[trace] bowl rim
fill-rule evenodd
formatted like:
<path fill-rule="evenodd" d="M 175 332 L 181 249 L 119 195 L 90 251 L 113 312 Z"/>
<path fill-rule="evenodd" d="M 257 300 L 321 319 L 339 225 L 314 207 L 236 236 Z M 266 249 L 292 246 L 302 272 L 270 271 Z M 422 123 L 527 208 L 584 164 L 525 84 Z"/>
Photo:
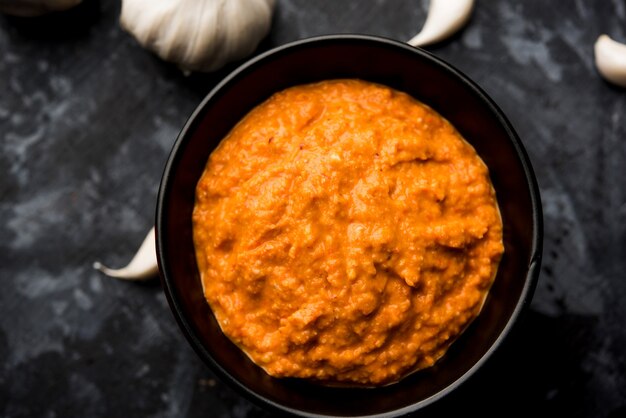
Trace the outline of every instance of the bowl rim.
<path fill-rule="evenodd" d="M 414 412 L 427 406 L 446 396 L 471 378 L 494 353 L 510 333 L 522 313 L 530 304 L 539 276 L 543 247 L 543 216 L 539 189 L 529 156 L 508 118 L 495 102 L 478 84 L 452 65 L 430 52 L 390 38 L 380 36 L 359 34 L 329 34 L 296 40 L 270 49 L 244 62 L 218 82 L 197 106 L 185 123 L 173 145 L 166 162 L 158 191 L 155 222 L 157 258 L 162 286 L 170 308 L 181 330 L 196 353 L 220 378 L 257 405 L 279 412 L 314 418 L 326 417 L 327 415 L 301 411 L 275 402 L 256 393 L 234 377 L 211 356 L 194 332 L 192 327 L 183 313 L 182 302 L 176 298 L 172 275 L 167 260 L 167 252 L 162 225 L 167 217 L 166 203 L 170 194 L 170 179 L 180 157 L 181 152 L 197 127 L 207 106 L 220 91 L 231 83 L 241 74 L 259 65 L 276 54 L 311 44 L 341 41 L 357 41 L 375 43 L 384 47 L 399 48 L 418 55 L 434 63 L 442 70 L 450 73 L 472 91 L 501 124 L 513 146 L 521 164 L 530 195 L 533 225 L 530 259 L 523 287 L 516 305 L 508 321 L 493 343 L 478 360 L 463 374 L 450 384 L 431 396 L 401 408 L 379 414 L 363 415 L 370 418 L 395 417 Z"/>

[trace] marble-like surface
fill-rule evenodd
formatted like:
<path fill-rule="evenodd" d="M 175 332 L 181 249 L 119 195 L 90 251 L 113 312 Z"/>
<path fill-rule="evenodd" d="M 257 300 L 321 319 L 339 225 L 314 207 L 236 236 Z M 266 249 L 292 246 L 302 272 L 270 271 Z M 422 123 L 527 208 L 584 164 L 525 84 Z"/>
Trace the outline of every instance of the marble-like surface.
<path fill-rule="evenodd" d="M 0 16 L 0 403 L 0 416 L 87 417 L 138 416 L 181 417 L 252 417 L 269 416 L 220 382 L 197 358 L 177 328 L 157 281 L 135 284 L 105 278 L 90 267 L 96 258 L 116 267 L 126 263 L 153 222 L 157 188 L 163 166 L 178 131 L 200 100 L 229 69 L 210 75 L 185 75 L 141 48 L 118 27 L 119 1 L 86 0 L 84 5 L 68 13 L 31 21 Z M 477 9 L 468 27 L 448 42 L 429 48 L 476 80 L 506 112 L 527 147 L 540 183 L 545 219 L 545 252 L 540 281 L 530 310 L 514 334 L 484 369 L 453 395 L 432 410 L 432 414 L 463 412 L 493 416 L 518 415 L 608 417 L 626 417 L 626 165 L 626 91 L 612 87 L 599 77 L 593 65 L 593 41 L 603 32 L 626 42 L 626 6 L 623 1 L 477 1 Z M 259 50 L 300 38 L 324 33 L 357 32 L 408 40 L 425 20 L 427 0 L 279 0 L 272 31 Z"/>

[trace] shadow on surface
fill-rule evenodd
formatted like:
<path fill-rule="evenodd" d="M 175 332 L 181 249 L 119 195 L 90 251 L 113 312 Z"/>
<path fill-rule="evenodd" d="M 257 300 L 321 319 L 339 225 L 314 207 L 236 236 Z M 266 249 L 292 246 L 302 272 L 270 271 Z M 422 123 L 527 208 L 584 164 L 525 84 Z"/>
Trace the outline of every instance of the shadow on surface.
<path fill-rule="evenodd" d="M 87 33 L 90 29 L 101 17 L 101 9 L 100 0 L 83 0 L 83 2 L 73 8 L 63 11 L 52 12 L 41 16 L 33 17 L 22 17 L 6 15 L 2 15 L 2 18 L 24 38 L 36 40 L 61 40 L 79 37 Z"/>
<path fill-rule="evenodd" d="M 571 417 L 597 415 L 586 402 L 586 389 L 590 374 L 583 366 L 587 354 L 595 349 L 594 334 L 598 319 L 594 317 L 567 314 L 557 317 L 549 317 L 536 312 L 529 312 L 503 345 L 475 376 L 442 402 L 426 410 L 425 417 L 448 416 L 452 414 L 474 412 L 483 416 L 532 416 L 538 414 L 545 416 L 566 416 Z"/>

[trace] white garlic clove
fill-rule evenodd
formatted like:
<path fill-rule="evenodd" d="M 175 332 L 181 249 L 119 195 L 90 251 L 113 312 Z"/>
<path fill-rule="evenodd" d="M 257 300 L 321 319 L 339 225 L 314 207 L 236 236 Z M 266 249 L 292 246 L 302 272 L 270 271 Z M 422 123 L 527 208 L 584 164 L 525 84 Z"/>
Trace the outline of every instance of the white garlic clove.
<path fill-rule="evenodd" d="M 147 235 L 136 254 L 126 267 L 118 269 L 112 269 L 105 266 L 98 262 L 93 263 L 93 267 L 98 270 L 111 277 L 128 280 L 145 280 L 156 276 L 158 272 L 158 268 L 156 254 L 155 230 L 153 227 Z"/>
<path fill-rule="evenodd" d="M 439 42 L 454 34 L 467 23 L 471 15 L 474 5 L 474 0 L 431 0 L 426 21 L 421 31 L 408 42 L 410 45 L 418 47 L 427 45 Z"/>
<path fill-rule="evenodd" d="M 34 17 L 43 15 L 49 12 L 65 10 L 75 6 L 82 2 L 82 0 L 0 0 L 0 13 L 5 13 L 11 15 L 23 17 Z"/>
<path fill-rule="evenodd" d="M 622 87 L 626 87 L 626 44 L 620 43 L 615 41 L 606 35 L 600 35 L 594 46 L 595 58 L 596 67 L 601 75 L 608 81 L 614 84 Z"/>
<path fill-rule="evenodd" d="M 244 58 L 255 50 L 261 40 L 269 32 L 275 0 L 123 0 L 120 21 L 123 28 L 134 36 L 141 45 L 153 51 L 163 59 L 177 64 L 184 70 L 211 71 L 217 70 L 226 64 Z"/>

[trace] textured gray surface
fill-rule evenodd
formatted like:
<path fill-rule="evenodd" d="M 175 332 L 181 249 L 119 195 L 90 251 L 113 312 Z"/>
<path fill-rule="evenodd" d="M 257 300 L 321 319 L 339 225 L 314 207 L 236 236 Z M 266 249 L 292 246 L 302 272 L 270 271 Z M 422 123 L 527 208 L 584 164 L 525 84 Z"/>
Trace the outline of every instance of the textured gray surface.
<path fill-rule="evenodd" d="M 90 268 L 96 258 L 116 267 L 127 262 L 153 221 L 157 187 L 167 154 L 186 118 L 212 86 L 228 72 L 187 77 L 139 47 L 118 25 L 119 2 L 87 0 L 85 5 L 69 13 L 32 21 L 0 17 L 0 340 L 0 416 L 185 416 L 240 417 L 267 416 L 221 383 L 196 357 L 175 324 L 158 282 L 131 284 L 107 279 Z M 432 412 L 473 412 L 487 415 L 626 416 L 626 199 L 626 93 L 603 82 L 594 70 L 592 44 L 602 31 L 626 42 L 626 7 L 623 1 L 480 1 L 468 28 L 448 42 L 429 48 L 477 81 L 506 112 L 528 149 L 540 183 L 545 217 L 544 266 L 532 306 L 515 334 L 479 375 Z M 360 32 L 408 40 L 425 19 L 427 0 L 326 0 L 322 1 L 280 0 L 271 33 L 260 50 L 311 35 L 340 32 Z"/>

